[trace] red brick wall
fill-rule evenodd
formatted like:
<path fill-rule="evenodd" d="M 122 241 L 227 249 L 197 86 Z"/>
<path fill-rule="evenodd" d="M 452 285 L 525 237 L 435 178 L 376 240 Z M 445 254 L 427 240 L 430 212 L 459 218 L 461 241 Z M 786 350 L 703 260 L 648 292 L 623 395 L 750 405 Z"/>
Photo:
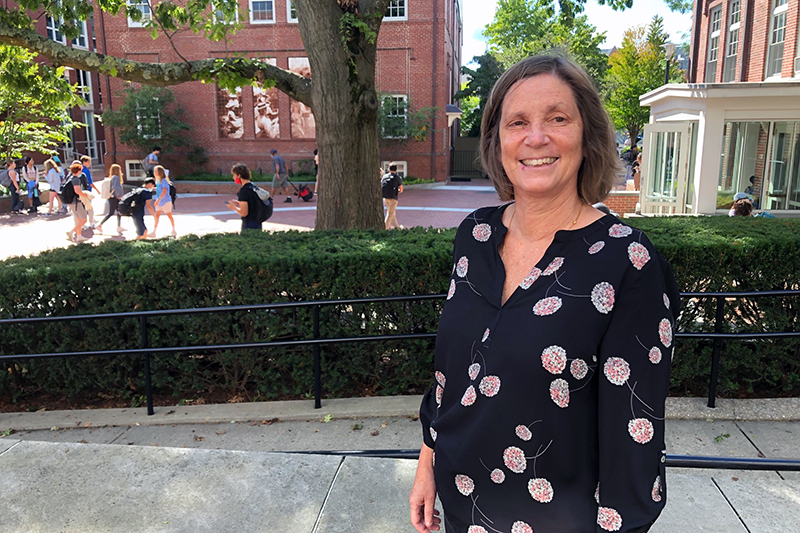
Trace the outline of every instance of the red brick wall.
<path fill-rule="evenodd" d="M 450 83 L 459 77 L 461 36 L 458 22 L 451 19 L 456 15 L 455 0 L 406 0 L 407 21 L 384 20 L 378 42 L 376 85 L 380 92 L 407 95 L 413 108 L 437 107 L 434 135 L 423 142 L 408 141 L 400 150 L 383 151 L 381 160 L 394 159 L 407 161 L 408 175 L 445 181 L 449 172 L 449 133 L 444 109 L 451 102 Z M 288 162 L 311 158 L 316 144 L 313 138 L 293 138 L 291 129 L 290 98 L 278 92 L 278 114 L 280 138 L 256 138 L 253 114 L 253 89 L 244 87 L 241 96 L 244 133 L 241 139 L 221 138 L 218 126 L 218 106 L 216 86 L 192 82 L 173 87 L 178 102 L 186 112 L 185 119 L 192 127 L 190 144 L 204 147 L 209 158 L 207 170 L 227 172 L 233 163 L 241 161 L 255 168 L 270 169 L 269 149 L 277 149 Z M 287 21 L 286 0 L 275 0 L 275 23 L 255 25 L 244 19 L 244 27 L 227 43 L 214 43 L 190 32 L 178 34 L 174 39 L 175 45 L 187 59 L 222 57 L 231 52 L 243 52 L 251 56 L 267 56 L 275 59 L 278 67 L 288 68 L 289 58 L 305 56 L 298 25 Z M 148 29 L 128 28 L 126 17 L 95 14 L 104 18 L 109 54 L 144 61 L 172 62 L 180 60 L 164 37 L 151 40 Z M 115 157 L 108 157 L 107 166 L 114 159 L 122 165 L 125 159 L 138 159 L 126 146 L 117 145 Z M 178 173 L 185 167 L 185 154 L 165 154 L 167 163 Z M 111 105 L 118 105 L 120 91 L 127 83 L 114 79 L 111 83 Z M 434 79 L 433 24 L 437 24 L 437 67 Z M 437 18 L 434 22 L 434 4 L 438 5 Z M 248 6 L 247 0 L 239 0 L 243 9 Z"/>
<path fill-rule="evenodd" d="M 743 27 L 740 31 L 738 61 L 743 62 L 744 67 L 741 80 L 739 76 L 740 65 L 737 65 L 736 81 L 757 82 L 764 81 L 773 4 L 772 0 L 746 0 L 742 0 L 741 23 Z M 725 42 L 727 40 L 729 0 L 696 0 L 703 4 L 700 10 L 700 35 L 697 50 L 692 50 L 692 61 L 697 67 L 697 83 L 712 82 L 705 79 L 708 56 L 710 11 L 720 5 L 722 9 L 719 55 L 715 82 L 721 82 L 724 70 Z M 794 60 L 796 56 L 800 7 L 798 0 L 789 0 L 781 78 L 790 78 L 794 76 Z"/>
<path fill-rule="evenodd" d="M 636 205 L 639 201 L 640 195 L 638 191 L 636 192 L 613 192 L 602 202 L 613 211 L 621 215 L 628 213 L 635 213 L 635 209 Z"/>

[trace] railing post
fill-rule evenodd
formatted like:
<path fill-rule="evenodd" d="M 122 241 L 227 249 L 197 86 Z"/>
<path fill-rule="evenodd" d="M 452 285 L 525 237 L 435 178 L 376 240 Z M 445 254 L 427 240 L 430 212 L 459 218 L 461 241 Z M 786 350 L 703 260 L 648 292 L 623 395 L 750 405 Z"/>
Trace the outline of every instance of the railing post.
<path fill-rule="evenodd" d="M 314 360 L 315 397 L 315 402 L 314 409 L 321 409 L 321 348 L 319 344 L 315 344 L 313 348 Z M 320 327 L 319 323 L 320 313 L 320 305 L 313 305 L 313 338 L 316 340 L 320 338 Z"/>
<path fill-rule="evenodd" d="M 708 405 L 709 408 L 715 408 L 716 393 L 717 389 L 720 361 L 721 351 L 723 339 L 716 338 L 714 340 L 712 356 L 712 366 L 709 390 Z M 715 333 L 722 333 L 724 316 L 724 308 L 725 300 L 723 296 L 717 296 L 716 301 Z"/>
<path fill-rule="evenodd" d="M 141 356 L 144 364 L 145 386 L 147 409 L 148 416 L 154 415 L 152 388 L 150 364 L 150 353 L 142 353 Z M 148 348 L 147 323 L 146 316 L 142 315 L 140 318 L 141 340 L 141 348 Z"/>

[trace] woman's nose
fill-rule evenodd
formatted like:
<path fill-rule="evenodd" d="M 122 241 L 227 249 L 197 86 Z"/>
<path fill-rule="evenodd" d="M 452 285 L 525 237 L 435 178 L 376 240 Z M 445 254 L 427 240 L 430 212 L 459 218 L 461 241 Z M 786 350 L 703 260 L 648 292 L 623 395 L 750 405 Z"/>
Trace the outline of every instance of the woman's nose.
<path fill-rule="evenodd" d="M 526 134 L 526 143 L 533 145 L 540 145 L 545 143 L 549 141 L 548 135 L 543 125 L 535 123 L 531 123 L 528 127 Z"/>

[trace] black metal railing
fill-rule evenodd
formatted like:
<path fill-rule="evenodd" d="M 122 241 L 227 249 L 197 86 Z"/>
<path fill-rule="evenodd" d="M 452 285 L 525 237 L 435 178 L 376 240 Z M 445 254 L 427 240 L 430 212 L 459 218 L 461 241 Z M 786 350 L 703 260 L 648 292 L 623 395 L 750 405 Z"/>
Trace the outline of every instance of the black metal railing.
<path fill-rule="evenodd" d="M 320 309 L 325 306 L 340 305 L 352 305 L 412 301 L 441 300 L 445 298 L 445 294 L 422 295 L 330 300 L 203 308 L 147 311 L 70 316 L 25 318 L 0 320 L 0 333 L 8 325 L 81 321 L 105 319 L 139 318 L 140 348 L 109 350 L 16 354 L 1 354 L 0 360 L 82 357 L 108 357 L 130 355 L 139 355 L 143 361 L 147 409 L 148 415 L 154 415 L 150 361 L 152 355 L 230 350 L 300 346 L 312 346 L 314 361 L 314 394 L 315 408 L 321 408 L 322 386 L 321 346 L 334 344 L 423 339 L 435 339 L 436 333 L 421 333 L 322 338 L 320 334 Z M 312 308 L 313 323 L 311 339 L 188 346 L 150 347 L 147 332 L 148 319 L 167 316 L 301 308 Z M 713 339 L 712 366 L 709 387 L 708 406 L 714 408 L 723 341 L 727 339 L 760 339 L 800 337 L 799 332 L 724 333 L 725 299 L 791 296 L 800 296 L 800 290 L 784 290 L 779 291 L 727 292 L 698 292 L 680 293 L 683 299 L 703 299 L 714 298 L 716 302 L 714 332 L 675 332 L 676 339 Z"/>

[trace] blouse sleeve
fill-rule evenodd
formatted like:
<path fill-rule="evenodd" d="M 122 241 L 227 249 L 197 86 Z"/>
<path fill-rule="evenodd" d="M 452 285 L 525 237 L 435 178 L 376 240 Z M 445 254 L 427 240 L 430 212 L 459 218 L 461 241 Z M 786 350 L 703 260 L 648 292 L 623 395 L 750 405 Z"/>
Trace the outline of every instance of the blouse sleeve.
<path fill-rule="evenodd" d="M 665 449 L 664 430 L 665 402 L 669 387 L 674 322 L 679 306 L 679 295 L 669 266 L 643 236 L 631 242 L 626 260 L 627 270 L 615 292 L 615 301 L 609 325 L 599 346 L 598 363 L 603 370 L 599 378 L 598 395 L 599 471 L 597 532 L 612 531 L 635 533 L 648 531 L 666 504 L 666 490 L 664 474 Z"/>

